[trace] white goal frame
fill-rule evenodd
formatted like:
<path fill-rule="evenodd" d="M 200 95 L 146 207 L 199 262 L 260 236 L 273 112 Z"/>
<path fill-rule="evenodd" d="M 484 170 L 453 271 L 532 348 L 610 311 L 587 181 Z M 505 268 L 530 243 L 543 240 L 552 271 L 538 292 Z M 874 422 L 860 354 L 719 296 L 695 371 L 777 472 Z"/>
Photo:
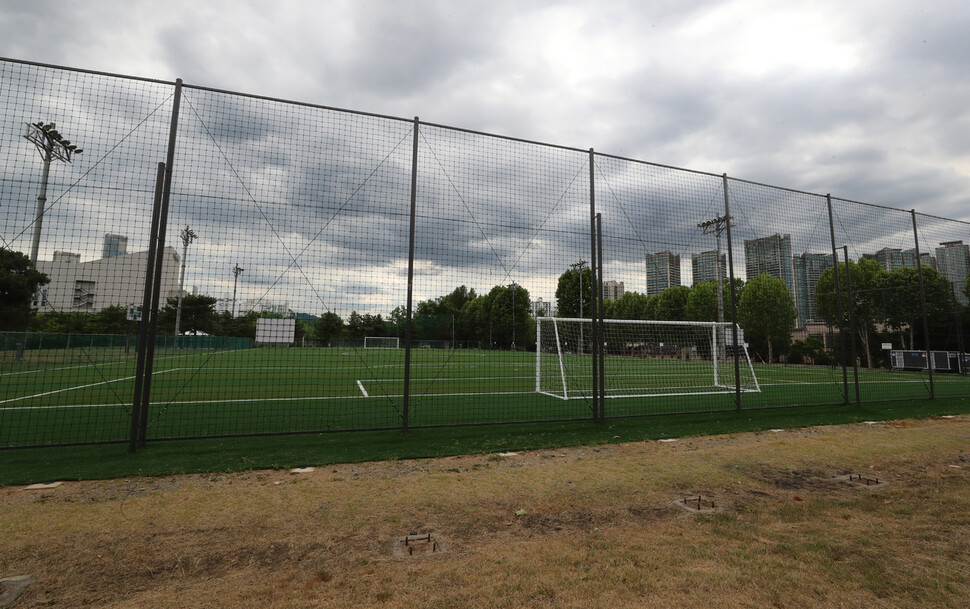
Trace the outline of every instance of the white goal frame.
<path fill-rule="evenodd" d="M 399 337 L 388 337 L 364 337 L 363 349 L 398 349 L 400 345 L 400 341 Z"/>
<path fill-rule="evenodd" d="M 604 392 L 606 398 L 635 398 L 724 394 L 734 392 L 738 389 L 732 364 L 729 369 L 722 370 L 723 366 L 733 362 L 733 356 L 727 356 L 726 348 L 734 345 L 733 324 L 728 322 L 637 320 L 604 319 L 603 326 L 636 325 L 654 327 L 688 327 L 709 330 L 712 382 L 707 386 L 715 389 L 699 388 L 695 391 L 663 391 L 616 393 Z M 585 318 L 537 317 L 536 322 L 536 392 L 563 400 L 590 398 L 589 391 L 570 391 L 564 355 L 576 358 L 577 354 L 563 352 L 563 342 L 560 336 L 560 323 L 585 324 L 588 328 L 587 335 L 591 340 L 593 319 Z M 760 386 L 746 345 L 743 341 L 743 329 L 736 328 L 741 349 L 741 374 L 750 379 L 740 387 L 741 392 L 761 392 Z M 542 382 L 543 358 L 556 358 L 558 366 L 551 366 L 558 369 L 558 388 L 561 393 L 544 390 Z M 551 322 L 555 352 L 543 352 L 543 322 Z M 592 378 L 592 365 L 583 372 Z M 578 355 L 592 357 L 591 353 L 583 353 L 581 346 Z M 604 359 L 617 356 L 605 355 Z"/>

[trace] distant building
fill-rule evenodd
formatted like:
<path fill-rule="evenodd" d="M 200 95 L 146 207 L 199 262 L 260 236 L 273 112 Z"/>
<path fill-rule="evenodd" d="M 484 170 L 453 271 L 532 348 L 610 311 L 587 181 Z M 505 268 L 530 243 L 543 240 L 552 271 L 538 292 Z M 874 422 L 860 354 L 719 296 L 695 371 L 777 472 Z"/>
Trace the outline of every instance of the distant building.
<path fill-rule="evenodd" d="M 916 256 L 916 248 L 906 250 L 902 251 L 903 261 L 903 266 L 915 268 L 917 267 Z M 922 252 L 919 257 L 921 266 L 925 266 L 937 270 L 937 259 L 927 252 Z"/>
<path fill-rule="evenodd" d="M 968 299 L 964 292 L 968 273 L 970 273 L 970 246 L 964 245 L 962 241 L 941 242 L 940 247 L 936 248 L 938 270 L 945 278 L 951 282 L 957 300 L 965 307 L 968 303 Z"/>
<path fill-rule="evenodd" d="M 625 292 L 624 282 L 611 281 L 603 281 L 603 296 L 604 300 L 616 300 L 622 297 Z"/>
<path fill-rule="evenodd" d="M 649 296 L 662 293 L 667 288 L 681 285 L 680 256 L 674 255 L 669 251 L 657 252 L 659 253 L 645 255 L 646 275 L 646 288 L 645 295 Z"/>
<path fill-rule="evenodd" d="M 898 248 L 889 248 L 888 247 L 880 250 L 871 257 L 885 269 L 883 270 L 889 271 L 906 266 L 902 250 Z"/>
<path fill-rule="evenodd" d="M 125 236 L 113 234 L 106 234 L 103 241 L 102 258 L 108 258 L 122 256 L 127 253 L 127 237 Z"/>
<path fill-rule="evenodd" d="M 551 317 L 553 312 L 552 309 L 552 302 L 546 302 L 540 297 L 530 303 L 530 309 L 531 313 L 534 318 L 541 317 Z"/>
<path fill-rule="evenodd" d="M 726 259 L 726 254 L 721 253 L 719 262 L 716 250 L 712 250 L 696 254 L 692 254 L 691 259 L 693 282 L 695 285 L 700 283 L 717 280 L 718 262 L 720 267 L 720 278 L 725 281 L 728 277 Z"/>
<path fill-rule="evenodd" d="M 824 322 L 816 312 L 815 299 L 816 286 L 821 275 L 825 270 L 834 266 L 832 254 L 804 253 L 794 257 L 793 262 L 796 289 L 795 298 L 798 315 L 798 327 Z"/>
<path fill-rule="evenodd" d="M 55 251 L 53 255 L 53 262 L 58 263 L 79 263 L 82 256 L 78 253 L 67 252 L 61 251 Z"/>
<path fill-rule="evenodd" d="M 40 290 L 32 305 L 41 312 L 82 312 L 95 313 L 111 306 L 141 305 L 143 301 L 148 253 L 144 251 L 80 263 L 79 256 L 63 252 L 52 261 L 41 260 L 37 261 L 37 269 L 49 277 L 50 282 Z M 177 296 L 180 258 L 173 247 L 165 247 L 163 254 L 163 267 L 160 294 L 160 306 L 164 306 L 166 298 Z"/>
<path fill-rule="evenodd" d="M 791 246 L 791 239 L 789 234 L 776 234 L 768 237 L 744 241 L 746 273 L 748 281 L 764 273 L 774 277 L 783 280 L 792 295 L 796 298 L 793 258 Z"/>

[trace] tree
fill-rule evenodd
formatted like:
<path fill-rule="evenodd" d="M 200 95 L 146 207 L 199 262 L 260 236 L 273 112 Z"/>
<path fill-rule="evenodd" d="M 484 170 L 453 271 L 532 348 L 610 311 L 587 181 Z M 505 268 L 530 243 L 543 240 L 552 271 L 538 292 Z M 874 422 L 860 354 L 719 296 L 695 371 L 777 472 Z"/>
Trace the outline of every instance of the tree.
<path fill-rule="evenodd" d="M 86 328 L 88 332 L 96 334 L 124 334 L 129 330 L 129 326 L 127 318 L 127 308 L 120 305 L 113 305 L 105 308 L 89 316 Z"/>
<path fill-rule="evenodd" d="M 707 281 L 696 283 L 692 286 L 685 305 L 685 311 L 687 318 L 692 321 L 717 321 L 718 314 L 717 305 L 717 281 Z"/>
<path fill-rule="evenodd" d="M 849 311 L 851 307 L 857 333 L 863 345 L 867 367 L 871 368 L 873 364 L 870 345 L 875 321 L 879 319 L 882 310 L 879 287 L 885 272 L 880 264 L 870 259 L 861 259 L 857 263 L 850 260 L 848 264 L 849 277 L 846 273 L 846 263 L 838 263 L 839 285 L 843 305 L 841 313 L 838 308 L 834 277 L 835 267 L 824 270 L 816 286 L 816 311 L 828 324 L 849 328 Z M 850 303 L 848 288 L 850 282 L 852 289 L 852 298 Z"/>
<path fill-rule="evenodd" d="M 690 288 L 683 286 L 674 286 L 666 289 L 660 294 L 657 302 L 655 315 L 657 320 L 671 321 L 686 320 L 688 319 L 686 311 L 687 301 L 690 294 Z"/>
<path fill-rule="evenodd" d="M 919 271 L 911 267 L 900 267 L 879 276 L 880 299 L 879 300 L 881 315 L 887 326 L 895 330 L 905 337 L 908 333 L 910 350 L 916 348 L 916 335 L 922 344 L 923 328 L 922 323 L 923 313 L 920 288 Z M 935 335 L 946 332 L 954 315 L 955 305 L 952 284 L 935 269 L 928 267 L 922 267 L 927 319 L 931 334 Z"/>
<path fill-rule="evenodd" d="M 611 319 L 627 319 L 631 320 L 644 319 L 649 319 L 649 297 L 634 291 L 626 292 L 618 299 L 605 301 L 604 308 L 604 317 Z"/>
<path fill-rule="evenodd" d="M 316 339 L 322 346 L 328 346 L 331 340 L 340 336 L 344 328 L 344 323 L 341 317 L 333 312 L 327 312 L 322 315 L 316 326 Z"/>
<path fill-rule="evenodd" d="M 45 285 L 49 282 L 49 278 L 44 274 L 40 272 L 30 263 L 30 259 L 24 254 L 0 247 L 0 330 L 19 330 L 26 329 L 26 325 L 31 315 L 31 301 L 40 286 Z"/>
<path fill-rule="evenodd" d="M 531 317 L 529 292 L 524 287 L 514 284 L 510 286 L 496 285 L 486 295 L 465 304 L 469 307 L 468 313 L 473 314 L 483 340 L 489 341 L 490 348 L 527 348 L 535 342 L 535 320 Z"/>
<path fill-rule="evenodd" d="M 582 285 L 582 317 L 590 318 L 592 313 L 592 271 L 588 268 L 584 268 L 581 275 L 579 270 L 568 270 L 559 277 L 556 293 L 558 317 L 577 318 L 581 317 L 580 312 L 580 277 Z"/>
<path fill-rule="evenodd" d="M 789 344 L 792 330 L 795 326 L 797 314 L 793 298 L 784 281 L 766 274 L 762 274 L 748 281 L 741 293 L 738 304 L 738 324 L 744 329 L 746 340 L 751 343 L 756 351 L 766 350 L 769 363 L 773 362 L 775 349 L 783 349 Z"/>
<path fill-rule="evenodd" d="M 218 315 L 215 311 L 216 298 L 203 295 L 190 295 L 183 296 L 180 330 L 183 334 L 196 334 L 200 333 L 211 334 L 216 333 L 219 326 L 219 320 Z M 164 332 L 174 332 L 175 320 L 177 315 L 178 297 L 170 297 L 159 313 L 159 327 Z"/>

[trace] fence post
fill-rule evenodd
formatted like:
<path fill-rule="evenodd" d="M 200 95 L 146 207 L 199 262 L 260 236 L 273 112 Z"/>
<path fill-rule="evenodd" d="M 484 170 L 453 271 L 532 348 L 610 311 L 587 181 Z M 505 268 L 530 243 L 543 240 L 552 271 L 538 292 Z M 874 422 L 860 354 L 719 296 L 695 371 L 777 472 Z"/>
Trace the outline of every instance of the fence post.
<path fill-rule="evenodd" d="M 591 277 L 591 309 L 590 313 L 593 347 L 591 351 L 592 399 L 593 420 L 597 421 L 599 417 L 599 401 L 600 397 L 599 376 L 599 370 L 597 352 L 598 332 L 596 291 L 597 281 L 597 255 L 596 226 L 594 161 L 595 157 L 594 148 L 589 148 L 589 185 L 590 191 L 589 195 L 590 211 L 590 235 L 591 257 L 590 261 Z M 579 297 L 582 303 L 582 290 Z M 580 321 L 581 328 L 584 322 Z"/>
<path fill-rule="evenodd" d="M 913 227 L 916 259 L 920 290 L 920 297 L 921 313 L 923 324 L 924 340 L 924 344 L 926 352 L 928 374 L 930 390 L 930 398 L 935 399 L 935 390 L 932 359 L 930 345 L 924 283 L 923 276 L 919 243 L 915 208 L 911 212 Z"/>
<path fill-rule="evenodd" d="M 412 309 L 413 299 L 414 258 L 416 215 L 416 190 L 419 136 L 419 117 L 414 117 L 411 178 L 411 189 L 408 264 L 407 297 L 406 307 L 407 311 L 405 329 L 405 351 L 402 420 L 402 431 L 407 432 L 409 425 L 410 371 L 411 363 L 411 346 L 413 335 L 413 313 Z"/>
<path fill-rule="evenodd" d="M 165 163 L 158 163 L 150 233 L 150 241 L 146 269 L 142 308 L 143 314 L 139 324 L 136 348 L 136 368 L 134 380 L 134 393 L 131 414 L 131 424 L 128 451 L 132 453 L 136 451 L 139 444 L 139 434 L 141 429 L 142 401 L 148 397 L 144 395 L 144 383 L 151 316 L 151 306 L 153 295 L 155 260 L 158 253 L 158 242 L 157 237 L 165 169 Z"/>
<path fill-rule="evenodd" d="M 732 222 L 730 210 L 728 183 L 728 177 L 725 172 L 722 176 L 722 186 L 725 210 L 728 257 L 728 271 L 730 286 L 733 345 L 735 386 L 735 396 L 736 408 L 739 412 L 742 407 L 740 369 L 740 360 L 738 326 L 738 321 L 737 317 L 738 307 L 733 260 L 732 234 L 731 230 Z M 721 262 L 715 259 L 715 268 Z"/>
<path fill-rule="evenodd" d="M 140 431 L 139 436 L 140 444 L 144 445 L 147 441 L 148 412 L 150 403 L 150 395 L 158 321 L 159 305 L 164 258 L 163 254 L 166 234 L 178 127 L 181 96 L 183 83 L 181 79 L 176 79 L 167 153 L 164 171 L 164 177 L 159 210 L 159 220 L 157 238 L 157 254 L 154 261 L 151 315 L 146 348 L 146 360 L 144 376 L 144 394 L 140 419 Z"/>
<path fill-rule="evenodd" d="M 851 283 L 851 274 L 849 266 L 848 246 L 843 246 L 844 258 L 846 262 L 846 280 L 847 298 L 850 305 L 848 310 L 849 318 L 850 355 L 852 360 L 854 377 L 854 383 L 856 402 L 856 406 L 861 405 L 856 347 L 855 338 L 856 328 L 852 303 L 855 303 Z M 871 348 L 867 351 L 871 354 Z M 872 362 L 868 362 L 870 367 Z"/>
<path fill-rule="evenodd" d="M 833 265 L 837 312 L 839 323 L 839 350 L 843 376 L 843 387 L 844 405 L 848 405 L 849 396 L 847 370 L 845 362 L 845 338 L 844 325 L 842 322 L 842 305 L 840 281 L 837 250 L 834 229 L 834 223 L 831 199 L 831 195 L 827 193 L 826 197 L 828 209 L 831 243 L 833 259 Z M 846 273 L 848 273 L 848 262 L 846 259 Z"/>
<path fill-rule="evenodd" d="M 606 419 L 605 412 L 605 352 L 604 321 L 603 266 L 602 233 L 602 214 L 596 213 L 597 231 L 597 259 L 599 263 L 599 271 L 597 276 L 596 291 L 597 305 L 595 310 L 597 313 L 595 335 L 596 339 L 596 351 L 599 361 L 599 418 L 601 423 L 605 423 Z"/>

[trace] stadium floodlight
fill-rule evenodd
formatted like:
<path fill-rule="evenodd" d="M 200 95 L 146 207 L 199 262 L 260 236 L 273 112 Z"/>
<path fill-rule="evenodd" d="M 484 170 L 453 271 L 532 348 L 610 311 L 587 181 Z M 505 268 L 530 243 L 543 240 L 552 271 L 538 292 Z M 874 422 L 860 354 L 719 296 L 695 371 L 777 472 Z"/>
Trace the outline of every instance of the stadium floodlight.
<path fill-rule="evenodd" d="M 732 333 L 724 332 L 731 324 L 708 322 L 607 319 L 603 321 L 604 367 L 604 398 L 619 398 L 732 394 L 739 386 L 742 392 L 760 392 L 760 387 L 743 338 L 736 346 L 732 341 Z M 570 350 L 583 326 L 591 323 L 590 319 L 537 317 L 536 392 L 564 400 L 589 399 L 592 395 L 594 378 L 587 360 Z M 727 348 L 736 349 L 743 364 L 737 368 L 728 365 Z"/>
<path fill-rule="evenodd" d="M 234 285 L 232 303 L 232 307 L 231 316 L 234 318 L 236 315 L 236 300 L 238 277 L 244 270 L 236 263 L 232 271 L 234 276 Z"/>
<path fill-rule="evenodd" d="M 62 137 L 55 127 L 55 123 L 28 123 L 24 138 L 35 145 L 43 160 L 43 167 L 40 193 L 37 199 L 37 205 L 34 222 L 30 259 L 31 264 L 36 267 L 46 201 L 46 195 L 51 161 L 56 160 L 71 163 L 73 155 L 82 153 L 84 151 Z"/>
<path fill-rule="evenodd" d="M 187 224 L 186 227 L 180 232 L 180 236 L 183 243 L 183 251 L 180 282 L 179 287 L 175 328 L 175 336 L 179 336 L 184 290 L 184 284 L 186 269 L 186 263 L 188 247 L 198 236 Z"/>

